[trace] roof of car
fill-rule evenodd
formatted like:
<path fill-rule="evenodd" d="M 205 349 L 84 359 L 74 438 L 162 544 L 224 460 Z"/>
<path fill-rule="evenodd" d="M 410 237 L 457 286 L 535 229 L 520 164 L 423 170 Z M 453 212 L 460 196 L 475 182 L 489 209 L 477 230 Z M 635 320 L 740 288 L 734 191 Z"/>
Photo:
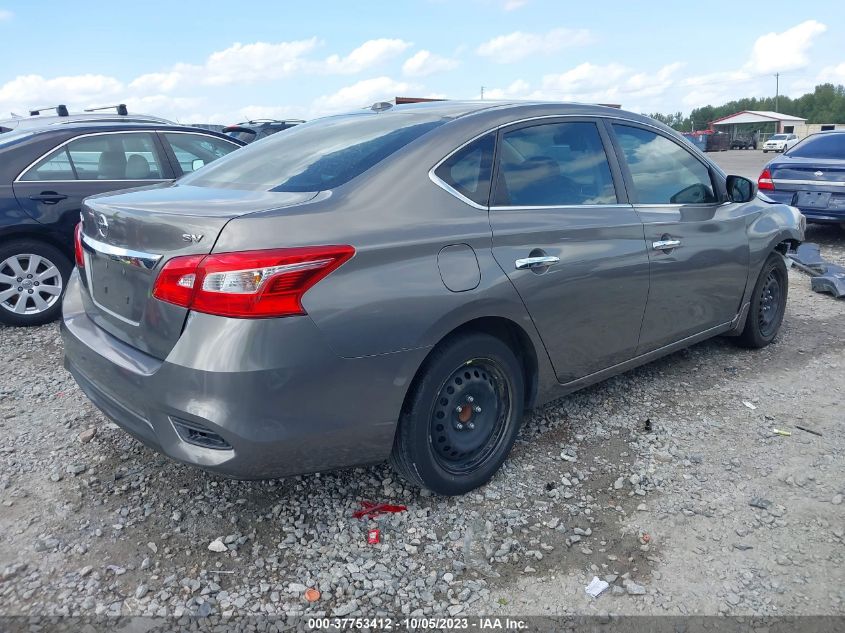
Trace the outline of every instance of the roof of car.
<path fill-rule="evenodd" d="M 417 112 L 447 118 L 457 118 L 482 112 L 499 111 L 512 111 L 521 115 L 530 116 L 533 110 L 547 111 L 551 108 L 559 109 L 563 114 L 567 111 L 588 116 L 611 116 L 652 123 L 655 123 L 646 117 L 614 107 L 595 104 L 571 102 L 522 101 L 512 100 L 490 101 L 491 100 L 457 101 L 446 100 L 396 105 L 375 104 L 371 107 L 358 111 L 363 114 L 378 111 L 382 113 L 412 113 Z"/>
<path fill-rule="evenodd" d="M 61 125 L 51 125 L 38 128 L 29 128 L 25 132 L 34 137 L 53 134 L 58 136 L 73 132 L 85 131 L 90 132 L 109 132 L 154 130 L 179 131 L 213 135 L 232 140 L 227 135 L 209 130 L 186 125 L 168 123 L 150 122 L 98 121 L 70 121 Z"/>

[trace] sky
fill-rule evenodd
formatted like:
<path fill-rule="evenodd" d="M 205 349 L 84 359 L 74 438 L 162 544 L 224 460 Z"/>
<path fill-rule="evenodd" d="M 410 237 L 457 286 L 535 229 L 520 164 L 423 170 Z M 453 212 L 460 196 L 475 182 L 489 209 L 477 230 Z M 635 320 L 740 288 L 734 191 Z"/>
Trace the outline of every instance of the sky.
<path fill-rule="evenodd" d="M 400 95 L 468 99 L 484 99 L 521 99 L 615 103 L 635 112 L 683 112 L 745 96 L 773 96 L 778 72 L 780 94 L 799 96 L 822 82 L 845 83 L 845 15 L 840 1 L 769 2 L 744 5 L 738 2 L 571 2 L 564 0 L 409 0 L 386 2 L 267 1 L 202 3 L 191 0 L 122 2 L 0 0 L 0 118 L 36 107 L 65 103 L 73 110 L 125 102 L 131 111 L 155 114 L 181 122 L 228 124 L 255 118 L 311 118 L 359 108 Z"/>

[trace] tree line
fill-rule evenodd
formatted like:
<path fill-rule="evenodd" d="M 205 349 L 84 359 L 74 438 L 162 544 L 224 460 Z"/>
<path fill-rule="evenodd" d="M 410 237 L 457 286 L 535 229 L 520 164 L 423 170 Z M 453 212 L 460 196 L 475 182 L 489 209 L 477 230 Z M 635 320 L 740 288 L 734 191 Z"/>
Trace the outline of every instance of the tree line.
<path fill-rule="evenodd" d="M 776 111 L 780 113 L 806 118 L 809 123 L 845 123 L 845 86 L 827 83 L 815 86 L 814 91 L 794 99 L 786 96 L 759 98 L 751 97 L 732 101 L 720 106 L 709 105 L 694 109 L 685 117 L 681 111 L 672 114 L 652 113 L 647 115 L 679 131 L 686 131 L 706 129 L 709 123 L 717 119 L 743 110 Z"/>

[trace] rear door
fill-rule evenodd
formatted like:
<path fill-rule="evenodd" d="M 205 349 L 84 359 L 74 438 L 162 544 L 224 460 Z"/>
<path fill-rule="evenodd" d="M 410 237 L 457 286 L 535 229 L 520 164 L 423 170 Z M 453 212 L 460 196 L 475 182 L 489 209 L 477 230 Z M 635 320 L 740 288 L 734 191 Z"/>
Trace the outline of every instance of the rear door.
<path fill-rule="evenodd" d="M 496 172 L 489 216 L 493 231 L 493 250 L 495 258 L 514 284 L 534 321 L 551 358 L 559 381 L 566 383 L 634 357 L 648 291 L 648 256 L 645 249 L 642 224 L 631 204 L 627 204 L 615 157 L 607 151 L 609 137 L 597 120 L 564 118 L 539 120 L 505 128 L 499 131 Z"/>
<path fill-rule="evenodd" d="M 655 129 L 626 122 L 611 125 L 623 168 L 630 197 L 644 225 L 650 263 L 650 291 L 637 354 L 650 351 L 731 321 L 739 310 L 748 273 L 749 248 L 746 230 L 747 218 L 738 204 L 723 202 L 708 165 L 669 135 Z"/>
<path fill-rule="evenodd" d="M 162 153 L 155 134 L 148 132 L 106 133 L 84 134 L 65 141 L 24 170 L 13 183 L 13 190 L 20 205 L 28 214 L 46 224 L 52 224 L 65 234 L 70 248 L 73 228 L 79 221 L 82 199 L 95 194 L 167 181 L 173 178 L 169 165 L 162 158 Z"/>

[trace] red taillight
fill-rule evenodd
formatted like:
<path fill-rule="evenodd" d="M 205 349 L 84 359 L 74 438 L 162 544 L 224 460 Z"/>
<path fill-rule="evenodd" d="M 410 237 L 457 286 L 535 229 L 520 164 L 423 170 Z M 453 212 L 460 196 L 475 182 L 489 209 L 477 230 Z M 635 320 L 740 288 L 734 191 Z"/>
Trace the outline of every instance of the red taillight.
<path fill-rule="evenodd" d="M 162 269 L 153 288 L 154 297 L 195 311 L 222 316 L 243 318 L 288 316 L 306 314 L 300 301 L 307 290 L 351 258 L 356 251 L 350 246 L 318 246 L 215 254 L 205 256 L 188 256 L 172 258 Z"/>
<path fill-rule="evenodd" d="M 76 266 L 81 269 L 85 267 L 82 243 L 82 224 L 81 222 L 76 225 L 74 233 L 74 253 Z"/>
<path fill-rule="evenodd" d="M 771 175 L 768 169 L 764 169 L 760 175 L 758 179 L 758 190 L 768 190 L 772 191 L 776 189 L 775 188 Z"/>

